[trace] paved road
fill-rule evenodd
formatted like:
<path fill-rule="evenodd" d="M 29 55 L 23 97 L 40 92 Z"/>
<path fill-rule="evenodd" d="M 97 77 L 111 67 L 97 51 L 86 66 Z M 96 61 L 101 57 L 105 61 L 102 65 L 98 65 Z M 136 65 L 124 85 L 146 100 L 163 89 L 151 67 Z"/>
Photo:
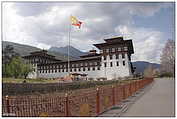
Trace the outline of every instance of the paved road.
<path fill-rule="evenodd" d="M 174 79 L 167 79 L 164 78 L 160 79 L 155 79 L 154 83 L 152 86 L 152 88 L 141 97 L 133 104 L 131 106 L 126 112 L 121 115 L 122 116 L 175 116 L 175 87 L 175 83 Z"/>

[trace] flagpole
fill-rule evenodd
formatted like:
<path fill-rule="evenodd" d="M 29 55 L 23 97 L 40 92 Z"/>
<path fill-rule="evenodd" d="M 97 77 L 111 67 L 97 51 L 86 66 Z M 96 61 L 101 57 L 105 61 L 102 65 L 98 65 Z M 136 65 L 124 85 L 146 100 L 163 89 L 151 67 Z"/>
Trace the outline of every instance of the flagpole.
<path fill-rule="evenodd" d="M 70 41 L 71 29 L 71 25 L 79 26 L 80 29 L 82 22 L 78 21 L 76 18 L 71 15 L 70 16 L 70 17 L 72 24 L 70 22 L 69 26 L 68 39 L 68 75 L 70 75 L 70 55 L 69 57 L 70 51 Z"/>
<path fill-rule="evenodd" d="M 69 26 L 68 39 L 68 77 L 70 74 L 70 55 L 69 57 L 70 53 L 70 40 L 71 28 L 71 24 L 69 22 Z"/>

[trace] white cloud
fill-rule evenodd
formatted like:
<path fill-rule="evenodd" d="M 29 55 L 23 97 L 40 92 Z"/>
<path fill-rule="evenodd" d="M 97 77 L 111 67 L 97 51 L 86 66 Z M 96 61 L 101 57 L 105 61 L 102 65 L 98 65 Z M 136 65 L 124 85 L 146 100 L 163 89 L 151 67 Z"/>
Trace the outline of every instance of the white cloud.
<path fill-rule="evenodd" d="M 103 42 L 103 38 L 110 36 L 117 35 L 124 33 L 128 39 L 128 37 L 132 38 L 135 45 L 135 53 L 134 60 L 148 60 L 157 62 L 158 57 L 151 54 L 153 51 L 158 53 L 156 48 L 157 42 L 160 42 L 162 36 L 161 32 L 152 29 L 140 28 L 135 27 L 133 23 L 134 22 L 132 17 L 133 15 L 146 16 L 151 16 L 158 12 L 162 8 L 169 6 L 161 3 L 153 5 L 155 4 L 115 3 L 52 3 L 39 3 L 35 4 L 27 3 L 7 3 L 3 3 L 3 40 L 26 44 L 46 49 L 52 46 L 61 47 L 67 45 L 68 41 L 68 31 L 70 22 L 69 17 L 71 14 L 79 18 L 83 23 L 81 29 L 72 28 L 71 35 L 72 45 L 78 49 L 86 51 L 92 48 L 94 43 L 98 43 Z M 148 49 L 146 45 L 148 45 L 153 48 Z M 146 43 L 142 40 L 143 38 Z M 142 49 L 144 50 L 139 50 L 139 48 Z"/>
<path fill-rule="evenodd" d="M 143 61 L 147 61 L 152 62 L 159 63 L 159 60 L 160 54 L 164 45 L 165 40 L 162 32 L 156 31 L 152 29 L 146 28 L 137 28 L 130 26 L 125 26 L 120 25 L 114 30 L 119 33 L 121 33 L 124 37 L 125 35 L 127 39 L 131 38 L 133 42 L 134 48 L 135 53 L 134 54 L 132 59 L 134 60 L 132 61 L 138 61 L 142 60 Z"/>

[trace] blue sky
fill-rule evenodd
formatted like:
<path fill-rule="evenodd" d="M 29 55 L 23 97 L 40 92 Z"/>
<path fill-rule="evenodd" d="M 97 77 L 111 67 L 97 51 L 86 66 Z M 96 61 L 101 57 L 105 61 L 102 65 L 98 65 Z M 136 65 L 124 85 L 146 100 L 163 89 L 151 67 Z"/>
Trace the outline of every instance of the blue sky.
<path fill-rule="evenodd" d="M 77 27 L 72 27 L 71 36 L 71 45 L 80 50 L 87 51 L 95 47 L 91 44 L 99 43 L 103 42 L 103 39 L 106 38 L 118 36 L 124 36 L 125 39 L 132 39 L 135 53 L 131 56 L 133 61 L 145 61 L 157 63 L 160 63 L 160 56 L 163 48 L 167 40 L 172 38 L 175 26 L 174 25 L 174 3 L 170 2 L 138 3 L 119 2 L 115 3 L 90 3 L 85 2 L 79 3 L 80 2 L 75 3 L 49 2 L 37 2 L 39 3 L 21 2 L 16 3 L 12 2 L 3 2 L 3 40 L 8 41 L 29 45 L 37 47 L 44 49 L 48 49 L 53 46 L 58 47 L 63 47 L 68 45 L 68 24 L 70 24 L 69 18 L 71 14 L 75 16 L 83 22 L 81 29 L 75 28 Z"/>
<path fill-rule="evenodd" d="M 134 20 L 136 26 L 139 27 L 153 28 L 154 29 L 165 33 L 166 34 L 168 35 L 165 35 L 171 39 L 172 39 L 172 31 L 174 31 L 174 25 L 176 24 L 173 24 L 174 20 L 174 6 L 167 8 L 163 8 L 158 12 L 156 13 L 152 16 L 147 17 L 137 16 L 138 15 L 133 16 L 133 20 Z"/>

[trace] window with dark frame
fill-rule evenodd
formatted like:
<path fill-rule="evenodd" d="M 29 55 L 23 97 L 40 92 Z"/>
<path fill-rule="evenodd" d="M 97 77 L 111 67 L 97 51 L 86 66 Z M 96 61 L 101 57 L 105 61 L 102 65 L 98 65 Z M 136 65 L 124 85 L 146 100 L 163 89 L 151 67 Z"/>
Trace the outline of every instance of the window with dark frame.
<path fill-rule="evenodd" d="M 117 66 L 119 66 L 119 62 L 117 61 L 116 65 L 117 63 Z"/>
<path fill-rule="evenodd" d="M 110 60 L 112 60 L 112 55 L 110 55 Z"/>
<path fill-rule="evenodd" d="M 122 59 L 125 58 L 125 54 L 123 52 L 122 55 Z"/>
<path fill-rule="evenodd" d="M 90 71 L 90 67 L 88 67 L 88 71 Z"/>
<path fill-rule="evenodd" d="M 102 56 L 104 57 L 104 60 L 106 60 L 106 56 Z"/>
<path fill-rule="evenodd" d="M 114 66 L 113 65 L 111 61 L 110 63 L 110 67 Z"/>
<path fill-rule="evenodd" d="M 95 67 L 92 68 L 94 72 L 95 68 Z"/>
<path fill-rule="evenodd" d="M 128 58 L 131 62 L 131 57 L 132 56 L 128 55 Z"/>
<path fill-rule="evenodd" d="M 123 61 L 123 66 L 125 66 L 125 61 Z"/>
<path fill-rule="evenodd" d="M 97 67 L 97 70 L 100 70 L 100 67 Z"/>
<path fill-rule="evenodd" d="M 104 64 L 104 67 L 106 67 L 106 61 Z"/>
<path fill-rule="evenodd" d="M 112 48 L 109 48 L 109 52 L 111 53 L 112 52 Z"/>
<path fill-rule="evenodd" d="M 119 54 L 116 54 L 116 59 L 119 59 Z"/>

